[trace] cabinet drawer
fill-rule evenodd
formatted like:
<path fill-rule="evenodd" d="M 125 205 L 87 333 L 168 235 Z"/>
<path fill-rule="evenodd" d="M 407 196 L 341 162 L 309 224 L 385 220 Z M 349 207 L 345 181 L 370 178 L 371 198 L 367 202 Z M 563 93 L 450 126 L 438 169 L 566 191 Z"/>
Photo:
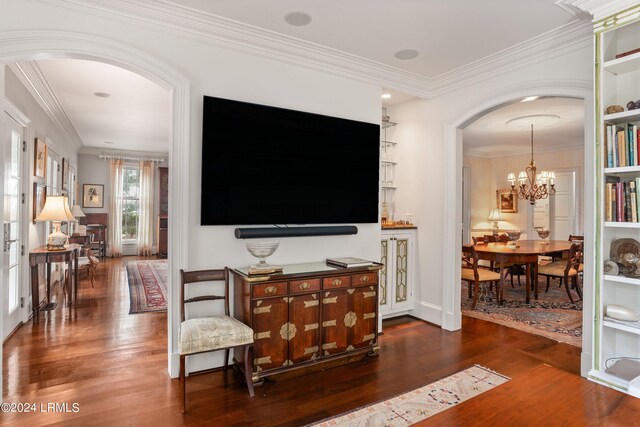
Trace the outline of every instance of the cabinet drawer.
<path fill-rule="evenodd" d="M 355 274 L 351 276 L 352 284 L 353 286 L 372 285 L 378 283 L 378 272 L 368 272 L 366 273 L 361 273 Z"/>
<path fill-rule="evenodd" d="M 287 294 L 287 282 L 278 282 L 280 283 L 275 283 L 257 284 L 253 285 L 253 298 L 261 298 Z"/>
<path fill-rule="evenodd" d="M 320 290 L 321 286 L 319 278 L 313 278 L 311 279 L 297 280 L 289 282 L 290 288 L 290 293 L 299 293 L 303 292 L 316 291 Z"/>
<path fill-rule="evenodd" d="M 323 278 L 323 289 L 331 289 L 342 288 L 351 286 L 351 280 L 350 276 L 340 276 L 336 277 Z"/>

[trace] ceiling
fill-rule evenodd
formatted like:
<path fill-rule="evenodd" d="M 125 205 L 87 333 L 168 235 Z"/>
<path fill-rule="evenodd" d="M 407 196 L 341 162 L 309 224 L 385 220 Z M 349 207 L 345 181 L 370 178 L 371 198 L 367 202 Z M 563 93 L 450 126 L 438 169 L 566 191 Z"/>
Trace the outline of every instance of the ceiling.
<path fill-rule="evenodd" d="M 169 151 L 169 145 L 171 120 L 169 92 L 144 77 L 121 68 L 100 62 L 70 59 L 37 60 L 37 66 L 64 109 L 85 146 L 112 149 L 164 153 Z M 98 97 L 95 93 L 109 94 L 109 97 Z"/>
<path fill-rule="evenodd" d="M 528 124 L 523 128 L 517 128 L 507 125 L 508 121 L 518 117 L 534 115 L 554 115 L 560 118 L 556 123 L 546 126 L 534 125 L 534 152 L 556 151 L 573 147 L 584 147 L 584 100 L 571 98 L 547 97 L 527 102 L 517 102 L 503 106 L 487 113 L 475 120 L 464 129 L 463 138 L 464 155 L 491 158 L 531 153 L 531 132 Z"/>
<path fill-rule="evenodd" d="M 428 77 L 436 77 L 566 24 L 576 19 L 565 7 L 557 5 L 555 0 L 406 0 L 393 2 L 388 0 L 281 0 L 275 1 L 253 0 L 170 0 L 174 3 L 335 49 Z M 311 16 L 311 22 L 304 26 L 289 25 L 284 18 L 290 12 L 302 12 Z M 409 49 L 416 50 L 420 53 L 414 59 L 404 60 L 395 57 L 396 52 Z"/>
<path fill-rule="evenodd" d="M 342 51 L 427 77 L 437 77 L 578 19 L 557 0 L 446 0 L 406 0 L 399 2 L 384 0 L 282 0 L 274 1 L 240 0 L 165 0 L 164 2 L 195 10 L 204 18 L 209 13 Z M 60 59 L 36 61 L 37 67 L 59 101 L 85 146 L 91 147 L 140 151 L 168 152 L 170 133 L 170 96 L 167 91 L 141 76 L 107 64 L 82 60 Z M 513 129 L 500 129 L 502 115 L 517 114 L 518 104 L 488 114 L 465 130 L 465 150 L 483 155 L 490 143 L 494 147 L 491 152 L 509 152 L 519 148 Z M 581 128 L 575 120 L 569 121 L 563 117 L 555 136 L 571 143 L 582 139 Z M 538 106 L 563 110 L 565 117 L 575 101 L 559 100 L 528 103 L 526 110 Z M 383 107 L 390 107 L 415 98 L 409 95 L 385 90 L 393 96 L 383 101 Z M 301 12 L 311 19 L 308 25 L 298 26 L 287 23 L 284 17 L 293 12 Z M 394 53 L 412 48 L 420 53 L 413 59 L 398 59 Z M 536 137 L 541 146 L 554 143 L 541 131 Z M 108 93 L 109 97 L 94 96 L 96 92 Z M 524 134 L 522 144 L 527 145 L 528 137 Z"/>

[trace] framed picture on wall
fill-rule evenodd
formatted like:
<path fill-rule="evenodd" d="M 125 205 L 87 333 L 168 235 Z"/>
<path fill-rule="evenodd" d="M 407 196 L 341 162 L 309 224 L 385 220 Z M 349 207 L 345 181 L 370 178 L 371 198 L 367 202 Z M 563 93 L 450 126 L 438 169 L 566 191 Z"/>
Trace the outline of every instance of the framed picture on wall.
<path fill-rule="evenodd" d="M 35 177 L 44 179 L 46 176 L 46 150 L 47 148 L 45 142 L 39 138 L 35 138 L 34 163 L 34 175 Z"/>
<path fill-rule="evenodd" d="M 46 200 L 46 186 L 33 182 L 33 224 L 36 218 L 42 211 L 44 207 Z"/>
<path fill-rule="evenodd" d="M 497 205 L 501 212 L 506 213 L 517 213 L 517 197 L 511 193 L 511 189 L 510 188 L 506 189 L 501 189 L 496 191 Z"/>
<path fill-rule="evenodd" d="M 83 184 L 83 208 L 104 208 L 104 185 L 96 184 Z"/>
<path fill-rule="evenodd" d="M 69 166 L 69 161 L 67 158 L 63 158 L 62 161 L 62 190 L 68 191 L 70 190 L 69 185 L 69 175 L 70 169 L 69 171 L 70 164 Z"/>

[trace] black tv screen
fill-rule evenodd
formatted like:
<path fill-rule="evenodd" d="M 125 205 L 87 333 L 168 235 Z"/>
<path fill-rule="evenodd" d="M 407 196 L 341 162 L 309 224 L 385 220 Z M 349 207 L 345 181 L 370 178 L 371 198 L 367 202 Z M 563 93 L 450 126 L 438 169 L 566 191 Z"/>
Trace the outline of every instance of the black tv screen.
<path fill-rule="evenodd" d="M 205 96 L 203 106 L 201 225 L 325 224 L 348 223 L 376 223 L 378 219 L 380 125 L 274 107 Z"/>

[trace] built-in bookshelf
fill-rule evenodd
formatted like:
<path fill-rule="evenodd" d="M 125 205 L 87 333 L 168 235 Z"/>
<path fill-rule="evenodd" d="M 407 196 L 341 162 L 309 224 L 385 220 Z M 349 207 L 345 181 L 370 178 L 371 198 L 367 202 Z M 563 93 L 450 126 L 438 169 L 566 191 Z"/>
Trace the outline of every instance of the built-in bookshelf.
<path fill-rule="evenodd" d="M 589 378 L 622 391 L 628 391 L 629 382 L 605 371 L 619 357 L 640 357 L 640 329 L 633 324 L 621 322 L 604 316 L 608 304 L 616 304 L 640 311 L 640 278 L 604 273 L 603 263 L 611 257 L 611 243 L 618 239 L 633 239 L 640 241 L 640 175 L 640 150 L 638 129 L 640 125 L 640 110 L 627 105 L 630 101 L 640 101 L 640 53 L 624 54 L 640 47 L 640 18 L 630 19 L 634 11 L 627 10 L 595 23 L 596 77 L 596 146 L 600 147 L 596 156 L 597 162 L 596 229 L 594 305 L 593 358 Z M 622 106 L 623 110 L 606 115 L 609 106 Z M 640 17 L 640 4 L 634 10 Z"/>
<path fill-rule="evenodd" d="M 394 202 L 395 191 L 397 188 L 395 181 L 395 168 L 397 164 L 396 157 L 397 142 L 392 139 L 393 132 L 390 132 L 398 123 L 391 121 L 389 116 L 386 115 L 386 109 L 383 109 L 383 119 L 381 125 L 381 193 L 382 201 L 382 221 L 383 225 L 393 220 Z"/>

